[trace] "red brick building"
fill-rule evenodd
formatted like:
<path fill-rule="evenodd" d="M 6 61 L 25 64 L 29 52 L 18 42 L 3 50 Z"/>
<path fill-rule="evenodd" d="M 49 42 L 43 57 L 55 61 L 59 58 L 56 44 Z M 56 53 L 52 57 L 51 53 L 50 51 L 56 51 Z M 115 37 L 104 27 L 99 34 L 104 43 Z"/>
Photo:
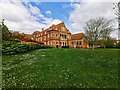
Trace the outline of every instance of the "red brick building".
<path fill-rule="evenodd" d="M 79 33 L 75 34 L 71 34 L 71 47 L 78 48 L 89 48 L 89 45 L 87 37 L 82 33 Z"/>
<path fill-rule="evenodd" d="M 56 25 L 53 25 L 47 29 L 46 30 L 42 29 L 42 31 L 35 31 L 32 35 L 31 41 L 32 40 L 34 40 L 38 42 L 42 42 L 46 45 L 57 47 L 67 46 L 71 47 L 84 48 L 89 48 L 88 41 L 87 43 L 87 38 L 83 33 L 71 34 L 69 30 L 68 30 L 63 22 L 60 23 Z"/>

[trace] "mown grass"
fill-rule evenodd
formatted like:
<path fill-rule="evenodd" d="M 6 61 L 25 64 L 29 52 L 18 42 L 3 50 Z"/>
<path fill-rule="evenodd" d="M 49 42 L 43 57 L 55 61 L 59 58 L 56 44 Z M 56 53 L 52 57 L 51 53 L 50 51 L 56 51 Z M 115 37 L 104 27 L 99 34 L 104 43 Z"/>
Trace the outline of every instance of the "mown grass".
<path fill-rule="evenodd" d="M 2 67 L 3 73 L 2 72 L 3 85 L 2 83 L 3 88 L 16 88 L 20 87 L 29 88 L 29 87 L 33 88 L 61 88 L 59 87 L 66 88 L 117 88 L 118 86 L 118 61 L 117 63 L 118 57 L 118 50 L 116 49 L 97 49 L 93 50 L 89 49 L 58 49 L 52 48 L 54 49 L 42 49 L 36 50 L 22 54 L 20 54 L 9 56 L 3 56 L 2 63 Z"/>

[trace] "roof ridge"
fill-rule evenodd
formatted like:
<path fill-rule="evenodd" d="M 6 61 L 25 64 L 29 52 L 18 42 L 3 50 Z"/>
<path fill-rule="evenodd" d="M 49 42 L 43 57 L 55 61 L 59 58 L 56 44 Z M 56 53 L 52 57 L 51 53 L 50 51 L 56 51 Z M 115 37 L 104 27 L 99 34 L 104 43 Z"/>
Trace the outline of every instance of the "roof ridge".
<path fill-rule="evenodd" d="M 73 34 L 72 35 L 80 34 L 84 34 L 85 33 L 82 32 Z"/>
<path fill-rule="evenodd" d="M 64 22 L 62 22 L 55 25 L 56 26 L 63 24 L 65 25 Z"/>

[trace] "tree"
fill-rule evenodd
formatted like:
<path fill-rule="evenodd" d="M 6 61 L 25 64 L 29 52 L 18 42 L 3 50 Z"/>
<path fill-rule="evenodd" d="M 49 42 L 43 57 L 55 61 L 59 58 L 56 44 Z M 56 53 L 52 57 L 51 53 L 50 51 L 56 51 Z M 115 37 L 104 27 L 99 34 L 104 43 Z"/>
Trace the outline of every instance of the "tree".
<path fill-rule="evenodd" d="M 2 25 L 0 25 L 0 43 L 2 43 Z"/>
<path fill-rule="evenodd" d="M 85 32 L 89 39 L 90 45 L 92 45 L 92 46 L 94 50 L 95 41 L 100 40 L 101 39 L 106 41 L 110 36 L 110 32 L 112 31 L 113 24 L 112 26 L 112 20 L 108 20 L 102 17 L 99 17 L 95 19 L 92 19 L 86 22 L 86 24 L 84 28 L 85 28 Z"/>
<path fill-rule="evenodd" d="M 8 29 L 8 28 L 4 23 L 4 18 L 2 21 L 2 25 L 0 25 L 0 30 L 1 28 L 0 33 L 2 33 L 2 40 L 5 40 L 6 41 L 11 39 L 11 33 Z"/>
<path fill-rule="evenodd" d="M 120 1 L 117 3 L 113 3 L 114 7 L 112 8 L 115 10 L 115 14 L 118 18 L 120 21 Z"/>
<path fill-rule="evenodd" d="M 118 32 L 120 33 L 119 29 L 120 31 L 120 1 L 117 3 L 113 3 L 114 7 L 113 8 L 115 11 L 115 15 L 117 16 L 116 19 L 118 19 Z"/>

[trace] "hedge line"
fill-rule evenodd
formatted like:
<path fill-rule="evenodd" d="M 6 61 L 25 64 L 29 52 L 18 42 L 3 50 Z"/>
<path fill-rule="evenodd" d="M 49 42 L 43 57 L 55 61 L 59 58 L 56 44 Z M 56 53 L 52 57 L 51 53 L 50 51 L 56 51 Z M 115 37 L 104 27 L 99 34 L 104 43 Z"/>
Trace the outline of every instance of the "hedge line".
<path fill-rule="evenodd" d="M 3 56 L 5 54 L 9 55 L 18 54 L 16 53 L 21 53 L 33 50 L 38 49 L 53 48 L 49 46 L 45 46 L 35 43 L 28 43 L 18 42 L 14 41 L 16 42 L 13 41 L 11 42 L 4 42 L 2 45 L 2 50 Z"/>

